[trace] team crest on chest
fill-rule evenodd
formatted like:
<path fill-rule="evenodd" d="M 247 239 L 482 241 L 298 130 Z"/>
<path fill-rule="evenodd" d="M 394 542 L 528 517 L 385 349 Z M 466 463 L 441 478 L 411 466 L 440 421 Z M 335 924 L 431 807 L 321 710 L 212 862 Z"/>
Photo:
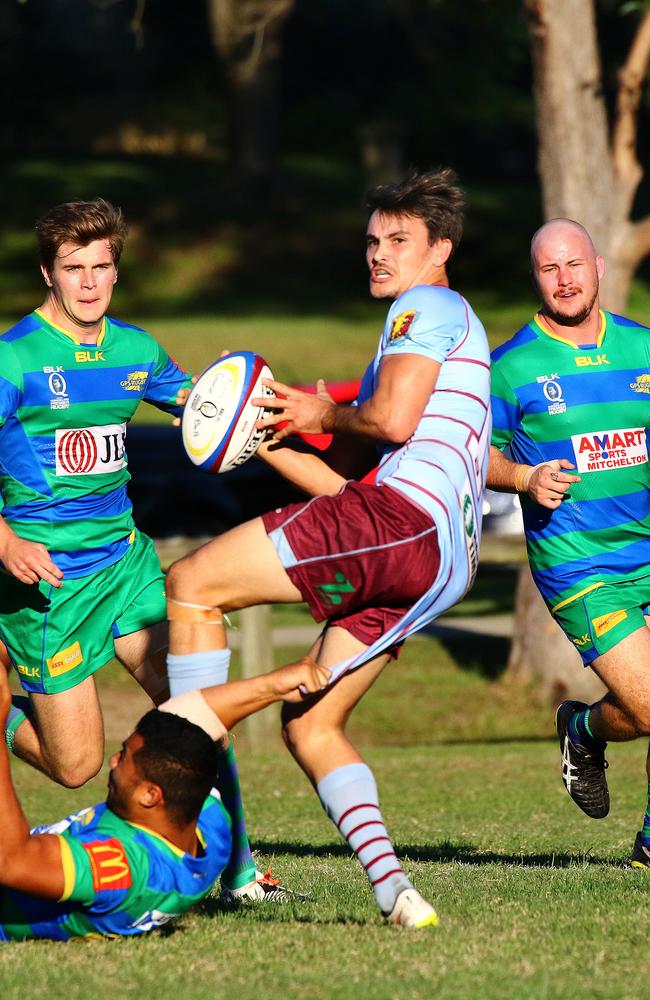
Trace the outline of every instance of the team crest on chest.
<path fill-rule="evenodd" d="M 543 375 L 537 377 L 536 382 L 541 385 L 544 396 L 548 402 L 547 410 L 550 415 L 560 414 L 565 412 L 567 408 L 563 396 L 563 390 L 560 384 L 559 376 L 556 372 L 548 376 Z"/>
<path fill-rule="evenodd" d="M 69 408 L 70 402 L 65 375 L 61 366 L 44 366 L 43 373 L 48 376 L 48 386 L 51 394 L 50 405 L 50 410 L 59 410 Z"/>
<path fill-rule="evenodd" d="M 416 310 L 410 310 L 404 312 L 397 316 L 393 322 L 389 336 L 389 342 L 392 342 L 402 337 L 406 336 L 414 322 L 418 314 Z"/>

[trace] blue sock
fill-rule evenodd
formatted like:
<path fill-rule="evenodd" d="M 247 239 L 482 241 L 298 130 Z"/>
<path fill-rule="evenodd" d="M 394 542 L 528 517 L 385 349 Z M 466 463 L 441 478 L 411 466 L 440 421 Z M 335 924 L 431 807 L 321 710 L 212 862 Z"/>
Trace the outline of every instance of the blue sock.
<path fill-rule="evenodd" d="M 22 724 L 27 719 L 32 717 L 31 703 L 28 697 L 17 695 L 13 695 L 12 702 L 5 726 L 4 735 L 7 746 L 10 752 L 14 753 L 15 736 L 17 731 Z"/>
<path fill-rule="evenodd" d="M 167 660 L 167 671 L 171 697 L 199 688 L 203 688 L 227 682 L 231 653 L 227 648 L 187 654 L 176 654 L 168 653 Z"/>
<path fill-rule="evenodd" d="M 413 886 L 402 869 L 388 835 L 379 807 L 377 789 L 373 774 L 368 766 L 361 762 L 342 766 L 328 773 L 317 785 L 317 793 L 325 810 L 358 858 L 365 870 L 380 909 L 385 914 L 390 913 L 400 892 Z"/>
<path fill-rule="evenodd" d="M 641 833 L 641 838 L 644 846 L 650 848 L 650 780 L 648 783 L 648 802 L 643 822 Z"/>
<path fill-rule="evenodd" d="M 570 720 L 568 729 L 569 733 L 569 737 L 573 743 L 587 750 L 594 749 L 602 747 L 605 742 L 594 736 L 589 726 L 590 707 L 575 713 Z"/>

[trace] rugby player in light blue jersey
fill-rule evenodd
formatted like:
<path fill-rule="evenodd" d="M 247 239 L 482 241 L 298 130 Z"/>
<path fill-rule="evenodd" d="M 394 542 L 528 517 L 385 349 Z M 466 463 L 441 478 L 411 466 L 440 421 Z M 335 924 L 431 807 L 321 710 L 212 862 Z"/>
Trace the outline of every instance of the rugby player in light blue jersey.
<path fill-rule="evenodd" d="M 394 300 L 355 406 L 334 405 L 321 381 L 315 396 L 276 382 L 269 383 L 279 394 L 274 414 L 260 422 L 271 429 L 286 420 L 271 446 L 263 444 L 262 457 L 313 498 L 271 513 L 232 530 L 171 567 L 167 583 L 171 659 L 190 669 L 196 655 L 220 659 L 227 645 L 220 612 L 260 603 L 306 601 L 315 619 L 327 623 L 311 654 L 331 669 L 337 682 L 311 704 L 285 709 L 283 719 L 286 744 L 315 787 L 324 808 L 363 865 L 382 913 L 389 921 L 409 928 L 436 924 L 436 911 L 413 887 L 396 856 L 381 815 L 374 776 L 344 732 L 349 714 L 408 636 L 459 600 L 471 585 L 477 568 L 483 488 L 489 441 L 489 355 L 484 329 L 464 298 L 449 288 L 446 265 L 461 236 L 463 198 L 451 171 L 441 170 L 370 191 L 368 204 L 371 214 L 366 237 L 371 296 Z M 293 431 L 335 435 L 329 453 L 306 454 L 284 439 Z M 375 484 L 357 481 L 379 464 Z"/>
<path fill-rule="evenodd" d="M 260 677 L 181 694 L 147 713 L 111 760 L 107 800 L 58 822 L 30 830 L 12 784 L 7 747 L 0 740 L 0 942 L 36 938 L 68 940 L 73 938 L 135 936 L 157 928 L 183 913 L 209 893 L 231 855 L 231 819 L 214 787 L 219 753 L 217 743 L 237 721 L 279 699 L 304 700 L 305 694 L 320 691 L 330 673 L 307 658 Z M 0 669 L 0 724 L 4 723 L 11 704 L 6 672 Z"/>
<path fill-rule="evenodd" d="M 494 424 L 488 483 L 489 487 L 520 492 L 532 575 L 551 613 L 584 659 L 610 690 L 607 696 L 592 706 L 568 700 L 556 712 L 564 784 L 574 801 L 592 818 L 603 818 L 609 810 L 605 753 L 606 741 L 623 741 L 650 734 L 650 634 L 644 622 L 650 603 L 650 471 L 646 430 L 650 425 L 650 329 L 599 308 L 599 284 L 605 265 L 584 228 L 571 220 L 557 218 L 536 231 L 531 246 L 531 262 L 542 305 L 534 319 L 493 353 L 492 402 Z M 648 807 L 632 851 L 632 866 L 650 866 L 650 782 Z M 501 453 L 510 444 L 512 459 Z"/>

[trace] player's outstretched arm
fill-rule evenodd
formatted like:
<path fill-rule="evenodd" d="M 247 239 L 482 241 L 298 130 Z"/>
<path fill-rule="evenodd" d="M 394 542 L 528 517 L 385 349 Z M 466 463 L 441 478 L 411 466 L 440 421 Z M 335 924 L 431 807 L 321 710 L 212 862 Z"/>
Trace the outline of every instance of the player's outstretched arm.
<path fill-rule="evenodd" d="M 12 782 L 8 750 L 3 738 L 0 742 L 0 810 L 2 817 L 0 828 L 0 885 L 29 893 L 37 897 L 58 900 L 63 896 L 65 883 L 60 841 L 57 836 L 46 834 L 32 835 Z M 0 728 L 4 730 L 11 702 L 11 696 L 7 674 L 0 668 Z"/>
<path fill-rule="evenodd" d="M 580 482 L 581 477 L 567 471 L 575 468 L 574 464 L 567 459 L 556 459 L 533 466 L 518 463 L 508 459 L 496 446 L 491 446 L 486 485 L 491 489 L 502 492 L 514 492 L 526 494 L 538 504 L 549 509 L 556 509 L 562 502 L 573 483 Z"/>
<path fill-rule="evenodd" d="M 331 674 L 329 669 L 319 665 L 308 655 L 295 662 L 259 676 L 202 689 L 203 698 L 228 731 L 242 719 L 278 701 L 300 702 L 311 695 L 320 692 L 328 684 Z"/>
<path fill-rule="evenodd" d="M 359 436 L 370 441 L 401 444 L 409 438 L 417 426 L 435 386 L 440 369 L 439 362 L 416 355 L 405 355 L 384 357 L 380 365 L 376 387 L 371 397 L 359 406 L 352 407 L 335 404 L 327 394 L 324 382 L 319 381 L 316 396 L 271 380 L 264 380 L 277 394 L 276 400 L 266 400 L 265 406 L 274 412 L 259 421 L 257 425 L 274 429 L 279 424 L 285 425 L 274 433 L 277 441 L 292 433 L 329 433 Z"/>
<path fill-rule="evenodd" d="M 63 574 L 53 561 L 44 545 L 19 537 L 5 520 L 0 517 L 0 559 L 5 568 L 22 583 L 33 584 L 41 580 L 55 587 L 60 587 Z"/>
<path fill-rule="evenodd" d="M 275 443 L 272 439 L 263 443 L 258 449 L 256 455 L 293 485 L 310 496 L 329 495 L 336 495 L 347 480 L 315 453 L 292 447 L 291 443 Z"/>

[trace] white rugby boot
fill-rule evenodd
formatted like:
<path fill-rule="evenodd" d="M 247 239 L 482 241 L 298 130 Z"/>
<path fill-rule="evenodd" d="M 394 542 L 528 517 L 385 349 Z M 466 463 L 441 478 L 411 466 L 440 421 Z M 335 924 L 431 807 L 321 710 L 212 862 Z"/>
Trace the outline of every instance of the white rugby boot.
<path fill-rule="evenodd" d="M 438 916 L 435 910 L 420 894 L 416 889 L 411 887 L 403 890 L 397 897 L 394 907 L 389 913 L 384 915 L 388 922 L 408 928 L 420 928 L 438 925 Z"/>

